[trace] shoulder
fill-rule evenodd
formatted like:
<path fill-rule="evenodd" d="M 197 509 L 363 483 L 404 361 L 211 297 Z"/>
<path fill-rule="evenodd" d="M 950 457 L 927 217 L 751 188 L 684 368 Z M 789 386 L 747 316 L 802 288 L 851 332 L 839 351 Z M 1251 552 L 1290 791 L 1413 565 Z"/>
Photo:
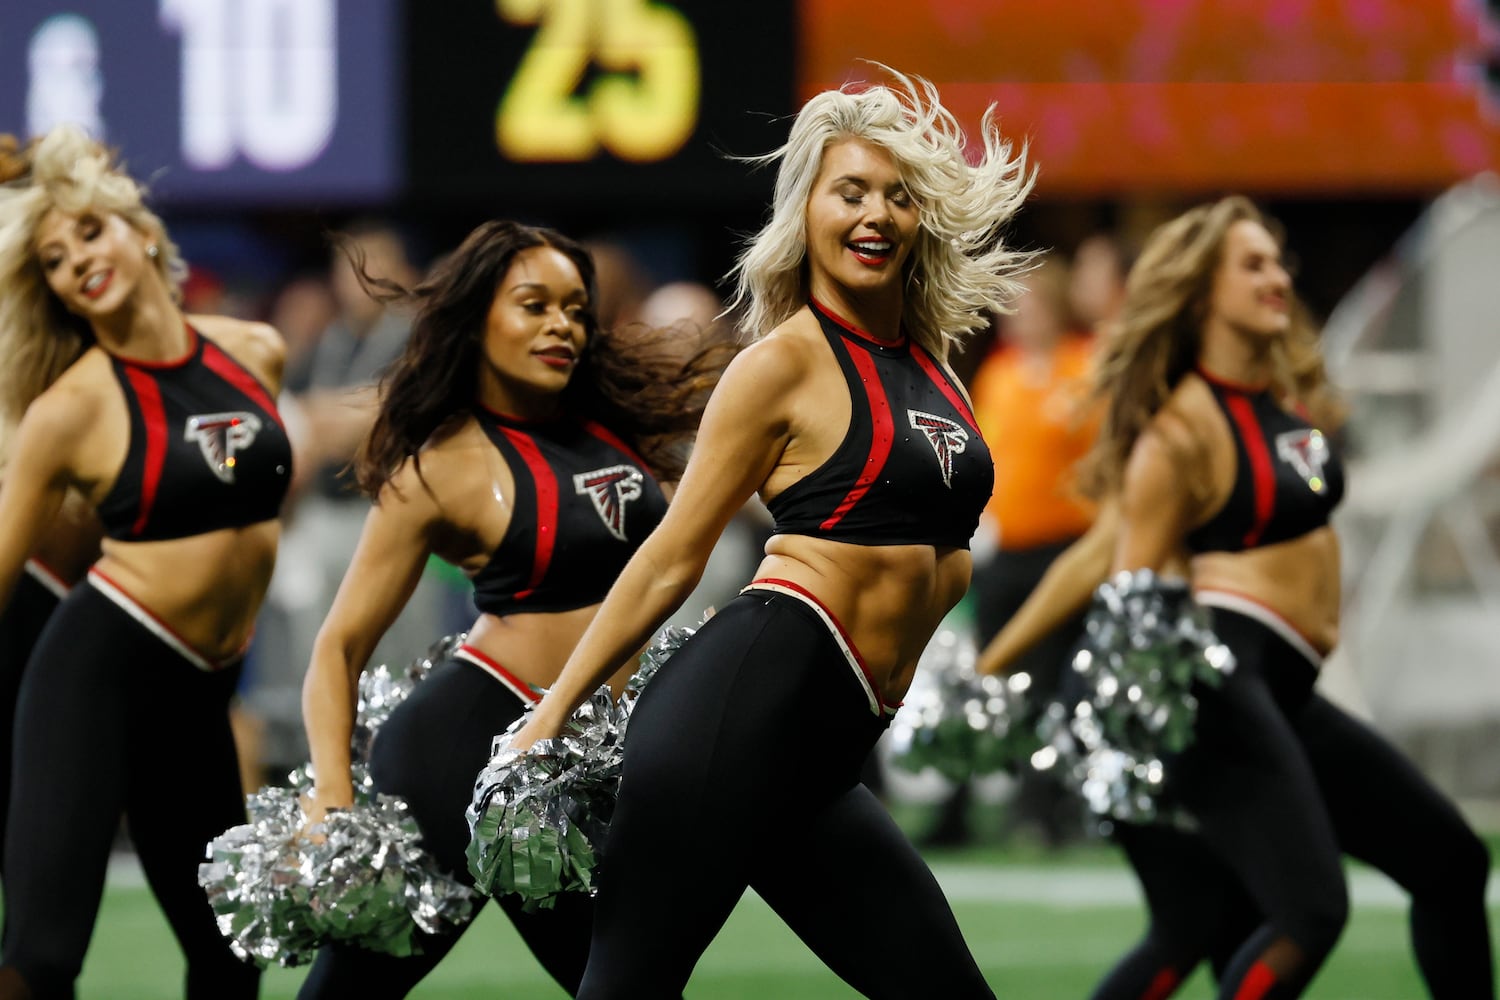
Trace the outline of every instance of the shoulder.
<path fill-rule="evenodd" d="M 783 391 L 797 387 L 817 365 L 831 360 L 821 329 L 809 311 L 805 308 L 738 353 L 728 366 L 721 383 L 732 382 L 758 386 L 764 391 Z"/>
<path fill-rule="evenodd" d="M 1214 449 L 1211 432 L 1217 412 L 1210 390 L 1197 376 L 1189 375 L 1176 388 L 1160 411 L 1155 415 L 1132 447 L 1124 473 L 1124 494 L 1138 502 L 1157 503 L 1173 497 L 1179 505 L 1184 497 L 1196 495 L 1196 484 L 1210 463 Z"/>
<path fill-rule="evenodd" d="M 28 406 L 20 424 L 20 438 L 29 447 L 38 447 L 58 455 L 69 453 L 76 442 L 84 437 L 102 416 L 107 414 L 107 407 L 121 399 L 121 393 L 107 353 L 98 348 L 91 348 Z"/>
<path fill-rule="evenodd" d="M 189 321 L 200 333 L 218 346 L 274 390 L 279 390 L 286 353 L 285 342 L 277 330 L 270 324 L 222 316 L 194 315 L 189 317 Z"/>

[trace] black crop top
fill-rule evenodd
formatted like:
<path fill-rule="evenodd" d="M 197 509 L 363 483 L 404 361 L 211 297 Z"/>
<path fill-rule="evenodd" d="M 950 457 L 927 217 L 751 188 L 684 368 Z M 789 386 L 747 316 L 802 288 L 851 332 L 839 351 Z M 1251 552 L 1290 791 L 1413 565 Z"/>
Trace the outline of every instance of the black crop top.
<path fill-rule="evenodd" d="M 1236 479 L 1227 501 L 1211 519 L 1188 534 L 1185 541 L 1190 552 L 1235 552 L 1289 540 L 1326 525 L 1345 488 L 1343 467 L 1325 435 L 1298 416 L 1282 408 L 1267 389 L 1251 389 L 1226 383 L 1200 371 L 1228 421 L 1236 448 Z"/>
<path fill-rule="evenodd" d="M 125 462 L 97 511 L 109 539 L 137 541 L 173 539 L 259 523 L 276 517 L 292 476 L 291 447 L 272 397 L 258 380 L 213 343 L 189 328 L 193 348 L 185 359 L 167 364 L 110 357 L 125 398 L 130 420 L 130 438 Z"/>
<path fill-rule="evenodd" d="M 509 464 L 515 484 L 511 518 L 504 537 L 486 565 L 473 577 L 475 607 L 488 614 L 564 611 L 601 602 L 629 558 L 660 521 L 666 510 L 666 499 L 645 464 L 621 439 L 596 422 L 567 419 L 547 422 L 523 421 L 476 407 L 475 418 Z"/>
<path fill-rule="evenodd" d="M 848 432 L 832 456 L 819 468 L 785 489 L 768 504 L 777 533 L 806 535 L 863 545 L 924 544 L 968 548 L 993 487 L 993 463 L 969 406 L 947 374 L 922 347 L 905 338 L 898 344 L 885 344 L 836 318 L 815 302 L 811 306 L 840 365 L 851 394 L 851 414 Z"/>

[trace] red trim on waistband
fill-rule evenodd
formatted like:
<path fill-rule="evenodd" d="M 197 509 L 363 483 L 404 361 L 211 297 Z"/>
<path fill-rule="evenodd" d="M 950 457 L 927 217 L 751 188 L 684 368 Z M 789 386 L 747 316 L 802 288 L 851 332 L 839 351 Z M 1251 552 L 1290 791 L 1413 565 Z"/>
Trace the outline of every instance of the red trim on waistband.
<path fill-rule="evenodd" d="M 881 708 L 891 712 L 900 707 L 900 703 L 892 704 L 887 701 L 871 670 L 846 629 L 839 620 L 818 597 L 801 585 L 781 578 L 756 578 L 744 589 L 754 589 L 759 585 L 786 589 L 820 610 L 826 619 L 836 630 L 843 646 L 862 675 L 870 691 Z"/>
<path fill-rule="evenodd" d="M 520 697 L 532 703 L 538 703 L 541 699 L 530 685 L 514 675 L 489 656 L 472 646 L 464 644 L 456 651 L 457 655 L 491 673 Z"/>

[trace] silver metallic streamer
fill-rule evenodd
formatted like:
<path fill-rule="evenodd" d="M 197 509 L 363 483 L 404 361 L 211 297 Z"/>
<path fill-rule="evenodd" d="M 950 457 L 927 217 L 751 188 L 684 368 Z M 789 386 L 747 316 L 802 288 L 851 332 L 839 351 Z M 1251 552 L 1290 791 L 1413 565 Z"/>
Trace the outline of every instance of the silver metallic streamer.
<path fill-rule="evenodd" d="M 1097 816 L 1136 822 L 1185 821 L 1162 810 L 1159 798 L 1169 771 L 1163 758 L 1184 750 L 1192 741 L 1198 703 L 1192 691 L 1194 683 L 1218 687 L 1236 666 L 1232 652 L 1215 637 L 1207 612 L 1194 601 L 1186 581 L 1161 579 L 1149 570 L 1121 573 L 1098 588 L 1085 624 L 1085 636 L 1071 663 L 1072 676 L 1061 687 L 1077 695 L 1050 705 L 1038 728 L 1045 745 L 1032 756 L 1032 765 L 1041 770 L 1056 768 L 1077 787 L 1090 811 Z"/>
<path fill-rule="evenodd" d="M 1026 698 L 1031 678 L 1023 672 L 1004 677 L 976 674 L 977 651 L 972 641 L 947 629 L 938 631 L 923 652 L 911 686 L 892 722 L 890 762 L 913 773 L 931 767 L 951 781 L 1012 769 L 1040 746 Z"/>
<path fill-rule="evenodd" d="M 601 845 L 614 809 L 622 764 L 625 733 L 637 698 L 657 671 L 696 630 L 670 626 L 659 633 L 643 655 L 618 702 L 604 685 L 575 711 L 556 738 L 539 741 L 525 754 L 509 748 L 510 740 L 530 717 L 525 715 L 495 739 L 491 759 L 476 779 L 474 798 L 466 814 L 472 834 L 467 856 L 476 887 L 489 895 L 519 894 L 527 911 L 551 908 L 563 892 L 595 892 L 597 848 Z"/>
<path fill-rule="evenodd" d="M 359 678 L 356 717 L 352 741 L 353 760 L 368 760 L 374 733 L 435 665 L 449 658 L 466 641 L 467 632 L 445 636 L 432 644 L 426 652 L 403 667 L 392 667 L 384 663 L 365 670 Z"/>
<path fill-rule="evenodd" d="M 416 931 L 436 933 L 469 920 L 476 894 L 444 873 L 419 845 L 420 833 L 402 798 L 376 793 L 366 765 L 373 734 L 437 663 L 451 656 L 467 636 L 446 636 L 401 670 L 379 665 L 361 675 L 352 750 L 355 802 L 350 809 L 329 811 L 323 823 L 310 827 L 301 802 L 314 788 L 309 764 L 289 774 L 287 788 L 267 788 L 247 796 L 248 823 L 233 827 L 207 844 L 207 859 L 199 868 L 199 883 L 205 890 L 219 926 L 237 957 L 260 964 L 298 965 L 311 959 L 322 944 L 337 941 L 404 957 L 417 951 Z"/>
<path fill-rule="evenodd" d="M 250 822 L 233 828 L 211 841 L 198 874 L 220 928 L 237 956 L 265 967 L 273 962 L 287 967 L 309 961 L 323 943 L 342 942 L 399 956 L 417 953 L 416 931 L 438 933 L 469 920 L 476 896 L 470 889 L 439 871 L 420 845 L 420 833 L 402 798 L 375 793 L 365 765 L 354 765 L 355 803 L 350 809 L 330 811 L 323 823 L 310 826 L 301 800 L 312 792 L 312 774 L 306 766 L 289 775 L 290 787 L 265 789 L 247 797 Z"/>

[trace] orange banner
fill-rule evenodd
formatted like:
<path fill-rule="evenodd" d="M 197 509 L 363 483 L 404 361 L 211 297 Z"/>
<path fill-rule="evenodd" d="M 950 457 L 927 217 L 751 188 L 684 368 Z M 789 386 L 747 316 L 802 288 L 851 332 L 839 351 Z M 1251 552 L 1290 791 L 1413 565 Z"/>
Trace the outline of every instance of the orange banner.
<path fill-rule="evenodd" d="M 1500 169 L 1500 93 L 1481 71 L 1485 53 L 1497 48 L 1500 35 L 1468 0 L 1420 3 L 1403 0 L 1048 0 L 999 0 L 920 5 L 883 0 L 804 0 L 801 4 L 801 96 L 879 74 L 860 59 L 875 60 L 936 81 L 948 106 L 971 129 L 991 102 L 997 106 L 1005 133 L 1029 141 L 1044 193 L 1061 194 L 1237 189 L 1265 192 L 1371 192 L 1438 188 L 1486 169 Z"/>

